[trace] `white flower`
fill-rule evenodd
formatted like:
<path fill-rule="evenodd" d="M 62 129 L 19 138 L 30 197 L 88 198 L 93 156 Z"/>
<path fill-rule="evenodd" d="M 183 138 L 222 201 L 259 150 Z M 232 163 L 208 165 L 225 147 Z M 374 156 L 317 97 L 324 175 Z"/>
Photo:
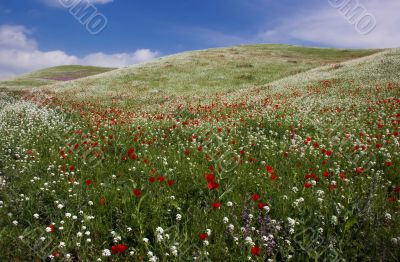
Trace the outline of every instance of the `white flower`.
<path fill-rule="evenodd" d="M 290 227 L 293 227 L 295 225 L 296 221 L 293 219 L 289 217 L 287 219 Z"/>
<path fill-rule="evenodd" d="M 69 218 L 72 216 L 71 213 L 65 213 L 65 215 L 68 219 Z"/>
<path fill-rule="evenodd" d="M 225 224 L 229 222 L 229 219 L 226 217 L 223 218 L 223 223 Z"/>
<path fill-rule="evenodd" d="M 50 227 L 46 227 L 46 232 L 48 233 L 52 232 L 52 228 Z"/>
<path fill-rule="evenodd" d="M 60 248 L 64 248 L 65 246 L 65 242 L 60 242 L 59 245 Z"/>
<path fill-rule="evenodd" d="M 36 213 L 32 216 L 36 219 L 39 219 L 39 214 Z"/>
<path fill-rule="evenodd" d="M 92 206 L 93 204 L 93 202 L 92 201 L 88 201 L 88 205 Z"/>
<path fill-rule="evenodd" d="M 64 206 L 62 204 L 58 204 L 57 207 L 58 209 L 62 209 Z"/>
<path fill-rule="evenodd" d="M 208 240 L 204 240 L 203 243 L 206 247 L 207 246 L 209 245 L 209 241 Z"/>
<path fill-rule="evenodd" d="M 385 213 L 385 219 L 387 220 L 391 220 L 392 216 L 391 218 L 391 214 L 387 213 Z"/>
<path fill-rule="evenodd" d="M 254 245 L 254 243 L 251 237 L 246 237 L 245 239 L 245 243 L 249 245 Z"/>
<path fill-rule="evenodd" d="M 176 216 L 176 220 L 179 221 L 182 219 L 182 215 L 181 214 L 177 214 Z"/>
<path fill-rule="evenodd" d="M 206 232 L 208 236 L 210 236 L 212 232 L 211 229 L 206 229 Z"/>
<path fill-rule="evenodd" d="M 18 221 L 14 220 L 12 223 L 16 226 L 18 225 Z"/>
<path fill-rule="evenodd" d="M 143 238 L 143 240 L 145 243 L 149 243 L 149 239 L 147 238 Z"/>
<path fill-rule="evenodd" d="M 107 256 L 111 256 L 111 253 L 109 249 L 104 249 L 102 252 L 102 256 L 109 257 Z"/>
<path fill-rule="evenodd" d="M 263 209 L 268 213 L 270 211 L 270 207 L 266 205 L 266 207 L 265 205 Z"/>
<path fill-rule="evenodd" d="M 157 226 L 156 231 L 158 234 L 163 234 L 164 232 L 163 228 L 162 227 L 158 227 Z"/>
<path fill-rule="evenodd" d="M 228 207 L 232 207 L 233 205 L 234 204 L 230 201 L 228 201 L 227 204 Z"/>
<path fill-rule="evenodd" d="M 77 235 L 77 237 L 82 237 L 83 235 L 83 233 L 82 232 L 78 232 Z"/>
<path fill-rule="evenodd" d="M 332 216 L 331 218 L 331 222 L 333 225 L 337 225 L 338 223 L 338 218 L 336 216 Z"/>
<path fill-rule="evenodd" d="M 234 225 L 233 224 L 229 224 L 228 227 L 229 230 L 232 231 L 234 230 Z"/>

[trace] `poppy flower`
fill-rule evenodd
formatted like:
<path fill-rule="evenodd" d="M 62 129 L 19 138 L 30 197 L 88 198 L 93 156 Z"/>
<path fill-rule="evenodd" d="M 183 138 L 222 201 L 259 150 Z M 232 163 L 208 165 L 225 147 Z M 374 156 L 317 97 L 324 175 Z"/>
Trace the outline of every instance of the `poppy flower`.
<path fill-rule="evenodd" d="M 209 182 L 213 182 L 215 178 L 213 174 L 206 174 L 205 177 L 206 181 Z"/>
<path fill-rule="evenodd" d="M 162 176 L 158 176 L 157 179 L 160 183 L 164 182 L 165 178 Z"/>
<path fill-rule="evenodd" d="M 73 165 L 72 164 L 69 168 L 69 169 L 71 172 L 75 170 L 75 166 Z"/>
<path fill-rule="evenodd" d="M 357 167 L 355 170 L 355 172 L 360 174 L 361 173 L 364 171 L 362 167 Z"/>
<path fill-rule="evenodd" d="M 253 194 L 251 197 L 252 200 L 254 201 L 258 201 L 260 197 L 258 194 Z"/>
<path fill-rule="evenodd" d="M 392 162 L 391 161 L 387 161 L 383 164 L 387 167 L 388 167 L 392 166 Z"/>
<path fill-rule="evenodd" d="M 265 169 L 269 174 L 273 174 L 274 172 L 273 168 L 271 167 L 273 166 L 265 166 Z"/>
<path fill-rule="evenodd" d="M 201 152 L 203 148 L 200 146 L 196 149 L 200 152 Z"/>
<path fill-rule="evenodd" d="M 175 183 L 174 180 L 168 180 L 167 182 L 168 186 L 171 186 Z"/>
<path fill-rule="evenodd" d="M 139 189 L 135 189 L 132 191 L 135 196 L 137 197 L 141 196 L 141 191 Z"/>
<path fill-rule="evenodd" d="M 88 179 L 86 181 L 85 179 L 85 184 L 88 186 L 92 184 L 92 181 Z"/>
<path fill-rule="evenodd" d="M 396 193 L 400 193 L 400 186 L 399 186 L 394 189 L 394 190 Z"/>
<path fill-rule="evenodd" d="M 212 202 L 211 206 L 213 209 L 217 209 L 220 208 L 221 204 L 218 202 Z"/>
<path fill-rule="evenodd" d="M 207 240 L 208 234 L 206 233 L 200 233 L 199 235 L 199 239 L 202 241 L 204 241 L 206 238 Z"/>
<path fill-rule="evenodd" d="M 326 179 L 327 178 L 330 176 L 329 172 L 325 171 L 324 170 L 323 175 Z"/>
<path fill-rule="evenodd" d="M 305 188 L 311 188 L 312 186 L 312 184 L 308 182 L 305 182 L 304 185 Z"/>
<path fill-rule="evenodd" d="M 339 179 L 344 180 L 345 178 L 345 174 L 343 173 L 339 173 Z"/>
<path fill-rule="evenodd" d="M 250 248 L 252 249 L 250 250 L 252 255 L 255 256 L 259 256 L 260 254 L 260 248 L 258 246 L 254 246 Z"/>
<path fill-rule="evenodd" d="M 100 205 L 105 205 L 106 201 L 104 197 L 100 197 L 99 202 Z"/>
<path fill-rule="evenodd" d="M 259 209 L 263 209 L 265 206 L 266 205 L 262 202 L 259 202 L 257 205 Z"/>
<path fill-rule="evenodd" d="M 154 183 L 156 179 L 153 177 L 151 177 L 148 179 L 150 183 Z"/>
<path fill-rule="evenodd" d="M 124 244 L 116 244 L 118 245 L 114 245 L 111 247 L 111 251 L 113 254 L 124 253 L 128 248 L 128 246 Z"/>
<path fill-rule="evenodd" d="M 331 184 L 333 185 L 329 185 L 328 189 L 329 187 L 329 191 L 330 189 L 331 191 L 336 189 L 337 187 L 337 185 Z"/>
<path fill-rule="evenodd" d="M 392 197 L 394 196 L 388 198 L 388 202 L 393 203 L 397 201 L 396 197 Z"/>
<path fill-rule="evenodd" d="M 219 187 L 219 184 L 212 181 L 213 182 L 209 182 L 208 184 L 208 188 L 211 190 L 216 189 Z"/>

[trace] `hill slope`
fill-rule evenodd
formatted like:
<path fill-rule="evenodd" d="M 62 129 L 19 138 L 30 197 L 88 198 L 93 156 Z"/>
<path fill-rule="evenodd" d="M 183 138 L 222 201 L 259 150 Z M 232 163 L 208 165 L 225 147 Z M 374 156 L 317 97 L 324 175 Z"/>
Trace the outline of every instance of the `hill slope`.
<path fill-rule="evenodd" d="M 110 71 L 116 68 L 108 68 L 88 66 L 71 65 L 69 66 L 61 66 L 53 67 L 41 70 L 34 72 L 6 81 L 0 81 L 0 88 L 30 88 L 42 86 L 56 83 L 61 81 L 63 82 L 77 79 L 98 74 Z"/>
<path fill-rule="evenodd" d="M 167 97 L 191 96 L 207 95 L 217 93 L 224 93 L 255 86 L 263 85 L 282 78 L 320 66 L 344 61 L 372 54 L 380 50 L 350 50 L 311 48 L 283 45 L 254 45 L 250 46 L 241 46 L 189 52 L 161 58 L 154 61 L 67 83 L 60 83 L 50 86 L 48 90 L 84 98 L 91 97 L 107 101 L 113 98 L 124 102 L 128 102 L 130 106 L 152 103 L 156 104 L 162 102 Z"/>

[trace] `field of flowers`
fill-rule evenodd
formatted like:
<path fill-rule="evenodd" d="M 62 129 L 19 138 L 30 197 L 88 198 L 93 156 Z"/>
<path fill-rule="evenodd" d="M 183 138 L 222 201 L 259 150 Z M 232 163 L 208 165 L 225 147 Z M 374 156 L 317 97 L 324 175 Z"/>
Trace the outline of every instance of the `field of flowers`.
<path fill-rule="evenodd" d="M 15 92 L 4 90 L 0 96 L 0 261 L 290 261 L 400 261 L 400 139 L 399 135 L 400 113 L 400 50 L 391 50 L 353 61 L 326 66 L 274 82 L 269 85 L 224 94 L 168 100 L 159 108 L 142 107 L 134 110 L 111 103 L 106 106 L 93 99 L 77 101 L 49 93 Z"/>

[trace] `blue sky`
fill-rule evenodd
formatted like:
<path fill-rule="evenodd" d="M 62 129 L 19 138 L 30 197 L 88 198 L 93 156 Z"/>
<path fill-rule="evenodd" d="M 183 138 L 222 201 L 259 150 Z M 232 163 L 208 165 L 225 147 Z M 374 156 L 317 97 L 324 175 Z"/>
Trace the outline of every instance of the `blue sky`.
<path fill-rule="evenodd" d="M 251 43 L 281 43 L 325 47 L 367 48 L 372 47 L 400 47 L 400 31 L 398 27 L 400 16 L 400 1 L 396 0 L 310 0 L 306 1 L 284 0 L 277 1 L 269 0 L 147 0 L 74 0 L 89 2 L 97 8 L 99 13 L 107 17 L 107 26 L 100 34 L 92 35 L 59 1 L 67 2 L 72 0 L 0 0 L 0 78 L 7 78 L 26 72 L 50 66 L 73 63 L 88 64 L 103 66 L 125 66 L 144 61 L 160 56 L 191 50 Z M 356 8 L 371 17 L 365 17 L 364 22 L 376 22 L 372 30 L 366 34 L 360 31 L 361 22 L 357 24 L 362 15 L 351 17 L 351 10 Z"/>

